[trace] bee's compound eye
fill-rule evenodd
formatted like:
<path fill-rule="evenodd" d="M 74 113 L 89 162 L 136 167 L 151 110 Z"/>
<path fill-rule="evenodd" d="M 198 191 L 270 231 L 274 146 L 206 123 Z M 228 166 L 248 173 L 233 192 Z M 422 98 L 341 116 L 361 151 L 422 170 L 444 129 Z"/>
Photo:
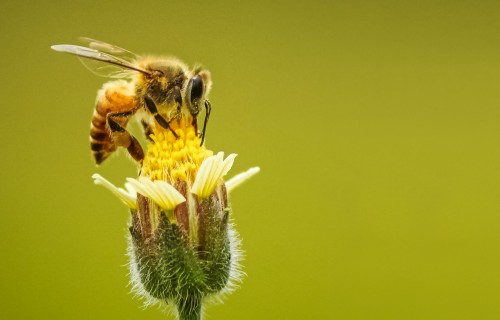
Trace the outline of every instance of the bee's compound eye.
<path fill-rule="evenodd" d="M 198 103 L 201 98 L 203 94 L 203 82 L 200 76 L 198 75 L 197 75 L 190 79 L 190 84 L 188 85 L 188 89 L 190 89 L 189 96 L 190 94 L 190 101 L 192 105 L 194 105 Z"/>

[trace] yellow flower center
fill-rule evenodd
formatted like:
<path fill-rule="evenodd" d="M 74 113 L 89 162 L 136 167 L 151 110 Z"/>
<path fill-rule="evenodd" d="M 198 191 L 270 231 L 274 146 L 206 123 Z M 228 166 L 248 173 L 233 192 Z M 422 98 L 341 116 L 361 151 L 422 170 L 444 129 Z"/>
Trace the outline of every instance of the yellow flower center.
<path fill-rule="evenodd" d="M 200 145 L 201 141 L 195 131 L 191 117 L 182 116 L 180 120 L 174 120 L 170 122 L 170 127 L 174 130 L 178 137 L 176 138 L 171 130 L 162 127 L 158 125 L 153 127 L 153 132 L 150 136 L 153 142 L 149 144 L 147 152 L 143 161 L 141 176 L 148 177 L 153 180 L 163 180 L 173 185 L 179 181 L 184 181 L 191 185 L 194 180 L 197 172 L 203 160 L 208 157 L 213 155 L 213 152 Z"/>

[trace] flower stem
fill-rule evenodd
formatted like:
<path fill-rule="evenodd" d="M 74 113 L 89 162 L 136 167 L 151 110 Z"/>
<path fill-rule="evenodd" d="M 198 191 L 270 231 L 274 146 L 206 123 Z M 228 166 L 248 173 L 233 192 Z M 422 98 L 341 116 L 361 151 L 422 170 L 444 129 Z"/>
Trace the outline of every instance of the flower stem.
<path fill-rule="evenodd" d="M 178 310 L 178 320 L 202 320 L 202 301 L 201 297 L 196 295 L 192 295 L 178 302 L 177 306 Z"/>

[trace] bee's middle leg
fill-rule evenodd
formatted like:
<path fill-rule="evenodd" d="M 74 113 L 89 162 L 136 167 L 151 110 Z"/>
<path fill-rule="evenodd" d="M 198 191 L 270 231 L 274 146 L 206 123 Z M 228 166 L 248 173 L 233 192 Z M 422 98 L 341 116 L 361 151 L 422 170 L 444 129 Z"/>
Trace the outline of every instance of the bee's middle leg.
<path fill-rule="evenodd" d="M 151 142 L 153 142 L 151 135 L 154 133 L 149 123 L 144 120 L 141 120 L 141 122 L 144 132 L 146 139 L 150 141 Z"/>
<path fill-rule="evenodd" d="M 134 160 L 141 162 L 144 158 L 144 152 L 140 144 L 137 139 L 128 132 L 125 128 L 126 123 L 128 119 L 133 113 L 131 110 L 126 112 L 112 112 L 107 115 L 107 124 L 110 130 L 112 139 L 116 146 L 120 146 L 126 148 Z"/>

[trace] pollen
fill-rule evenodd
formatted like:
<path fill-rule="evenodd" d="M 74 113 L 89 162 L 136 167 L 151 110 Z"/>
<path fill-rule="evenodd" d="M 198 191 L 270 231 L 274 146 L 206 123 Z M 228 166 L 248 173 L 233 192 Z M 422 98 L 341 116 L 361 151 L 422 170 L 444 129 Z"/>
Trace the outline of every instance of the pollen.
<path fill-rule="evenodd" d="M 190 184 L 195 180 L 197 171 L 204 159 L 213 155 L 213 152 L 200 145 L 201 141 L 199 135 L 195 132 L 195 128 L 192 124 L 192 118 L 183 116 L 180 120 L 174 120 L 169 123 L 172 130 L 164 128 L 158 125 L 152 128 L 153 132 L 150 136 L 152 141 L 149 145 L 143 163 L 141 176 L 148 177 L 153 180 L 163 180 L 173 185 L 181 180 Z M 176 138 L 171 130 L 175 131 Z"/>

